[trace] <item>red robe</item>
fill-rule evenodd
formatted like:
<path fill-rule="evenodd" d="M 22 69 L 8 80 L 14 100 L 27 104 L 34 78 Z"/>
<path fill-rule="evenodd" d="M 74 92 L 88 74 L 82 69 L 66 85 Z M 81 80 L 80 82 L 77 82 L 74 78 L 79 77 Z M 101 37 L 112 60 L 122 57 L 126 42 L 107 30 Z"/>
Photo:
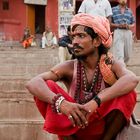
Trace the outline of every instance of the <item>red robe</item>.
<path fill-rule="evenodd" d="M 35 96 L 35 101 L 38 108 L 45 120 L 44 125 L 44 130 L 45 130 L 51 133 L 56 134 L 58 135 L 60 140 L 63 140 L 61 136 L 68 136 L 74 134 L 77 136 L 77 140 L 100 140 L 105 128 L 105 124 L 104 117 L 110 112 L 115 109 L 117 109 L 121 111 L 124 115 L 127 120 L 129 120 L 132 113 L 135 105 L 136 103 L 136 95 L 135 91 L 132 91 L 132 92 L 106 102 L 101 104 L 102 105 L 98 108 L 96 113 L 93 113 L 92 117 L 88 126 L 84 129 L 80 129 L 77 127 L 73 127 L 72 124 L 66 115 L 61 114 L 61 115 L 56 113 L 52 111 L 51 105 L 39 100 Z M 75 102 L 73 98 L 54 82 L 50 80 L 49 79 L 46 83 L 53 92 L 57 94 L 57 93 L 61 93 L 66 99 L 67 100 L 71 102 Z"/>

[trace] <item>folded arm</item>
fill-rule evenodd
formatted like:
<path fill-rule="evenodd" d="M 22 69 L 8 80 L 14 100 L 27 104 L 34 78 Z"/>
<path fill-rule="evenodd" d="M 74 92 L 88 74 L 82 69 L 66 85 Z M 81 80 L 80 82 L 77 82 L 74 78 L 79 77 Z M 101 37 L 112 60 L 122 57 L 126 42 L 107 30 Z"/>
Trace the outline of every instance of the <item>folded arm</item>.
<path fill-rule="evenodd" d="M 135 89 L 139 81 L 136 75 L 132 72 L 127 69 L 126 68 L 123 64 L 120 63 L 122 62 L 114 62 L 113 66 L 112 67 L 112 71 L 114 72 L 118 79 L 111 87 L 107 88 L 106 88 L 100 92 L 97 96 L 98 96 L 101 102 L 102 103 L 118 97 L 126 94 L 130 92 Z M 91 109 L 91 113 L 95 111 L 98 107 L 98 105 L 96 101 L 94 100 L 89 101 L 86 105 L 85 103 L 86 109 L 87 107 L 90 111 Z"/>

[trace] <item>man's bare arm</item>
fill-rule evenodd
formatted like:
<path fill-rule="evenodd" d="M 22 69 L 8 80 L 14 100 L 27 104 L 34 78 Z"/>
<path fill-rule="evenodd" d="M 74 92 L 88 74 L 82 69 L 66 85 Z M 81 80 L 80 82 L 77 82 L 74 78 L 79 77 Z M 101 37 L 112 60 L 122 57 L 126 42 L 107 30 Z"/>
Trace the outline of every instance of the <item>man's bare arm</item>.
<path fill-rule="evenodd" d="M 135 89 L 139 81 L 139 80 L 135 74 L 127 69 L 126 69 L 124 65 L 119 62 L 115 62 L 113 65 L 112 69 L 118 78 L 118 80 L 110 87 L 103 90 L 97 95 L 101 101 L 101 103 L 105 102 L 118 97 L 129 93 L 130 92 Z M 96 101 L 94 100 L 89 101 L 86 105 L 85 103 L 85 107 L 89 109 L 90 111 L 91 109 L 91 113 L 95 111 L 98 107 L 98 105 Z"/>

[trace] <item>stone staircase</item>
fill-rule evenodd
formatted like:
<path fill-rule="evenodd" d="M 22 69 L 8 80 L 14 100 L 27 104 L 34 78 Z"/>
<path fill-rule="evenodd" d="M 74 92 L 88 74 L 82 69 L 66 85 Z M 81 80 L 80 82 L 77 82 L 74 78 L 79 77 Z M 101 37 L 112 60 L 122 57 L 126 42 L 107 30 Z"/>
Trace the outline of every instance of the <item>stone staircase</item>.
<path fill-rule="evenodd" d="M 42 129 L 43 125 L 43 119 L 39 113 L 34 103 L 32 95 L 28 93 L 25 87 L 25 83 L 30 79 L 36 75 L 43 72 L 49 70 L 53 66 L 58 63 L 58 49 L 53 49 L 49 48 L 45 49 L 41 49 L 38 47 L 33 47 L 26 49 L 24 49 L 18 44 L 11 47 L 4 46 L 0 46 L 0 140 L 57 140 L 56 136 L 43 131 Z M 135 44 L 134 51 L 131 59 L 127 67 L 133 71 L 140 77 L 140 60 L 139 62 L 140 54 L 140 42 L 139 44 Z M 137 87 L 138 95 L 138 101 L 135 110 L 136 116 L 140 119 L 140 110 L 139 112 L 140 104 L 140 83 Z"/>
<path fill-rule="evenodd" d="M 36 75 L 38 74 L 46 71 L 56 64 L 58 63 L 57 49 L 54 49 L 56 50 L 50 48 L 46 49 L 35 48 L 24 49 L 20 46 L 9 47 L 5 46 L 0 46 L 0 140 L 55 140 L 56 136 L 43 131 L 42 132 L 43 123 L 43 119 L 39 113 L 36 107 L 31 94 L 29 94 L 25 87 L 25 83 L 30 79 Z"/>
<path fill-rule="evenodd" d="M 136 42 L 138 43 L 134 43 L 133 52 L 130 60 L 127 67 L 132 71 L 138 76 L 140 82 L 140 79 L 140 41 Z M 136 115 L 137 118 L 140 119 L 140 83 L 139 83 L 137 87 L 136 88 L 137 94 L 138 92 L 137 97 L 137 103 L 134 111 Z"/>

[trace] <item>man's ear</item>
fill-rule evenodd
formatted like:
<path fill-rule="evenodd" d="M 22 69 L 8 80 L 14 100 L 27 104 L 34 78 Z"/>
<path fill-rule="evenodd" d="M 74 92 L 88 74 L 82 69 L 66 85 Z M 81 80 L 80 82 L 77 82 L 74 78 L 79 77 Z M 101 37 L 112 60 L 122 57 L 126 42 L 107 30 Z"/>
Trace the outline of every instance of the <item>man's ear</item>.
<path fill-rule="evenodd" d="M 98 35 L 93 41 L 93 46 L 98 47 L 100 46 L 102 42 L 100 37 Z"/>

